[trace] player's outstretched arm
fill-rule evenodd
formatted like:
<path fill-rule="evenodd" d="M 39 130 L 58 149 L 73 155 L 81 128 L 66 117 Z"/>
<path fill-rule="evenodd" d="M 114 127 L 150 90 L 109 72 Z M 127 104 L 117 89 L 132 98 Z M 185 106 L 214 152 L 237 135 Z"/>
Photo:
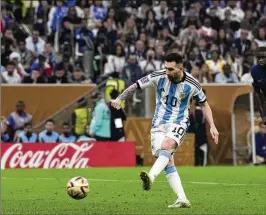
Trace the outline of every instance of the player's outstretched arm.
<path fill-rule="evenodd" d="M 121 108 L 121 102 L 123 101 L 130 96 L 132 96 L 135 92 L 138 87 L 137 83 L 135 83 L 130 86 L 124 91 L 123 92 L 123 93 L 118 96 L 115 100 L 111 102 L 111 104 L 114 108 L 119 109 Z"/>
<path fill-rule="evenodd" d="M 266 99 L 264 95 L 264 94 L 260 88 L 253 86 L 254 89 L 255 99 L 259 107 L 259 111 L 264 125 L 266 126 Z"/>
<path fill-rule="evenodd" d="M 207 101 L 205 101 L 202 105 L 202 110 L 205 117 L 210 127 L 210 132 L 213 139 L 216 145 L 217 144 L 218 144 L 219 133 L 215 126 L 213 118 L 212 111 Z"/>

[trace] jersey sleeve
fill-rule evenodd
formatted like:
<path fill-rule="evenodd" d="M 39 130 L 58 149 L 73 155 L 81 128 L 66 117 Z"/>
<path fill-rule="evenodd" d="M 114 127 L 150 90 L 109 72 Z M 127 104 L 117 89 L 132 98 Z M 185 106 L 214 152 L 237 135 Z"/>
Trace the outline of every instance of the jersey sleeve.
<path fill-rule="evenodd" d="M 206 97 L 206 96 L 201 87 L 199 88 L 195 88 L 193 98 L 195 99 L 197 103 L 201 103 L 201 104 L 205 103 L 207 98 Z"/>
<path fill-rule="evenodd" d="M 165 74 L 164 70 L 159 70 L 161 71 L 154 72 L 146 76 L 145 76 L 137 81 L 138 88 L 142 89 L 150 87 L 157 86 L 159 81 L 161 77 L 161 76 Z"/>

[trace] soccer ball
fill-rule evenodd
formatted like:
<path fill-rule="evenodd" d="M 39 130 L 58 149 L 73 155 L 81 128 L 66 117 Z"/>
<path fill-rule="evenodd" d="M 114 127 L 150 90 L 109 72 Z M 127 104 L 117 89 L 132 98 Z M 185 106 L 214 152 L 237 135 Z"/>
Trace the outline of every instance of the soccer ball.
<path fill-rule="evenodd" d="M 70 197 L 77 200 L 82 199 L 86 197 L 89 191 L 89 184 L 86 178 L 79 176 L 78 176 L 69 180 L 67 184 L 67 192 Z"/>

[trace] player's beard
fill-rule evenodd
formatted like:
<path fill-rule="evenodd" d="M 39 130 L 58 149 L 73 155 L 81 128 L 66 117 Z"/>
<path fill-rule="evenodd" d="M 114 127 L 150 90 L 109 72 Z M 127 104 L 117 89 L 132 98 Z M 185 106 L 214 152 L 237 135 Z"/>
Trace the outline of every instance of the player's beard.
<path fill-rule="evenodd" d="M 182 75 L 174 74 L 176 75 L 172 74 L 170 75 L 169 73 L 167 76 L 169 80 L 170 81 L 176 83 L 180 82 L 181 80 Z"/>

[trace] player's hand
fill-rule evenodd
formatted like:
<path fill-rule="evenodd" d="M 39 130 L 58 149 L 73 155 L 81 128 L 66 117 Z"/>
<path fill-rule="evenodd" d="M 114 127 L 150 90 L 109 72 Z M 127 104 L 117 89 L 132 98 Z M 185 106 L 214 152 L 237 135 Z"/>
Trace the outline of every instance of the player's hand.
<path fill-rule="evenodd" d="M 218 144 L 219 133 L 215 126 L 213 126 L 210 128 L 210 132 L 213 140 L 215 144 Z"/>
<path fill-rule="evenodd" d="M 118 99 L 114 99 L 116 100 L 111 101 L 111 106 L 117 109 L 121 109 L 121 103 L 122 101 L 121 100 L 117 98 Z"/>

